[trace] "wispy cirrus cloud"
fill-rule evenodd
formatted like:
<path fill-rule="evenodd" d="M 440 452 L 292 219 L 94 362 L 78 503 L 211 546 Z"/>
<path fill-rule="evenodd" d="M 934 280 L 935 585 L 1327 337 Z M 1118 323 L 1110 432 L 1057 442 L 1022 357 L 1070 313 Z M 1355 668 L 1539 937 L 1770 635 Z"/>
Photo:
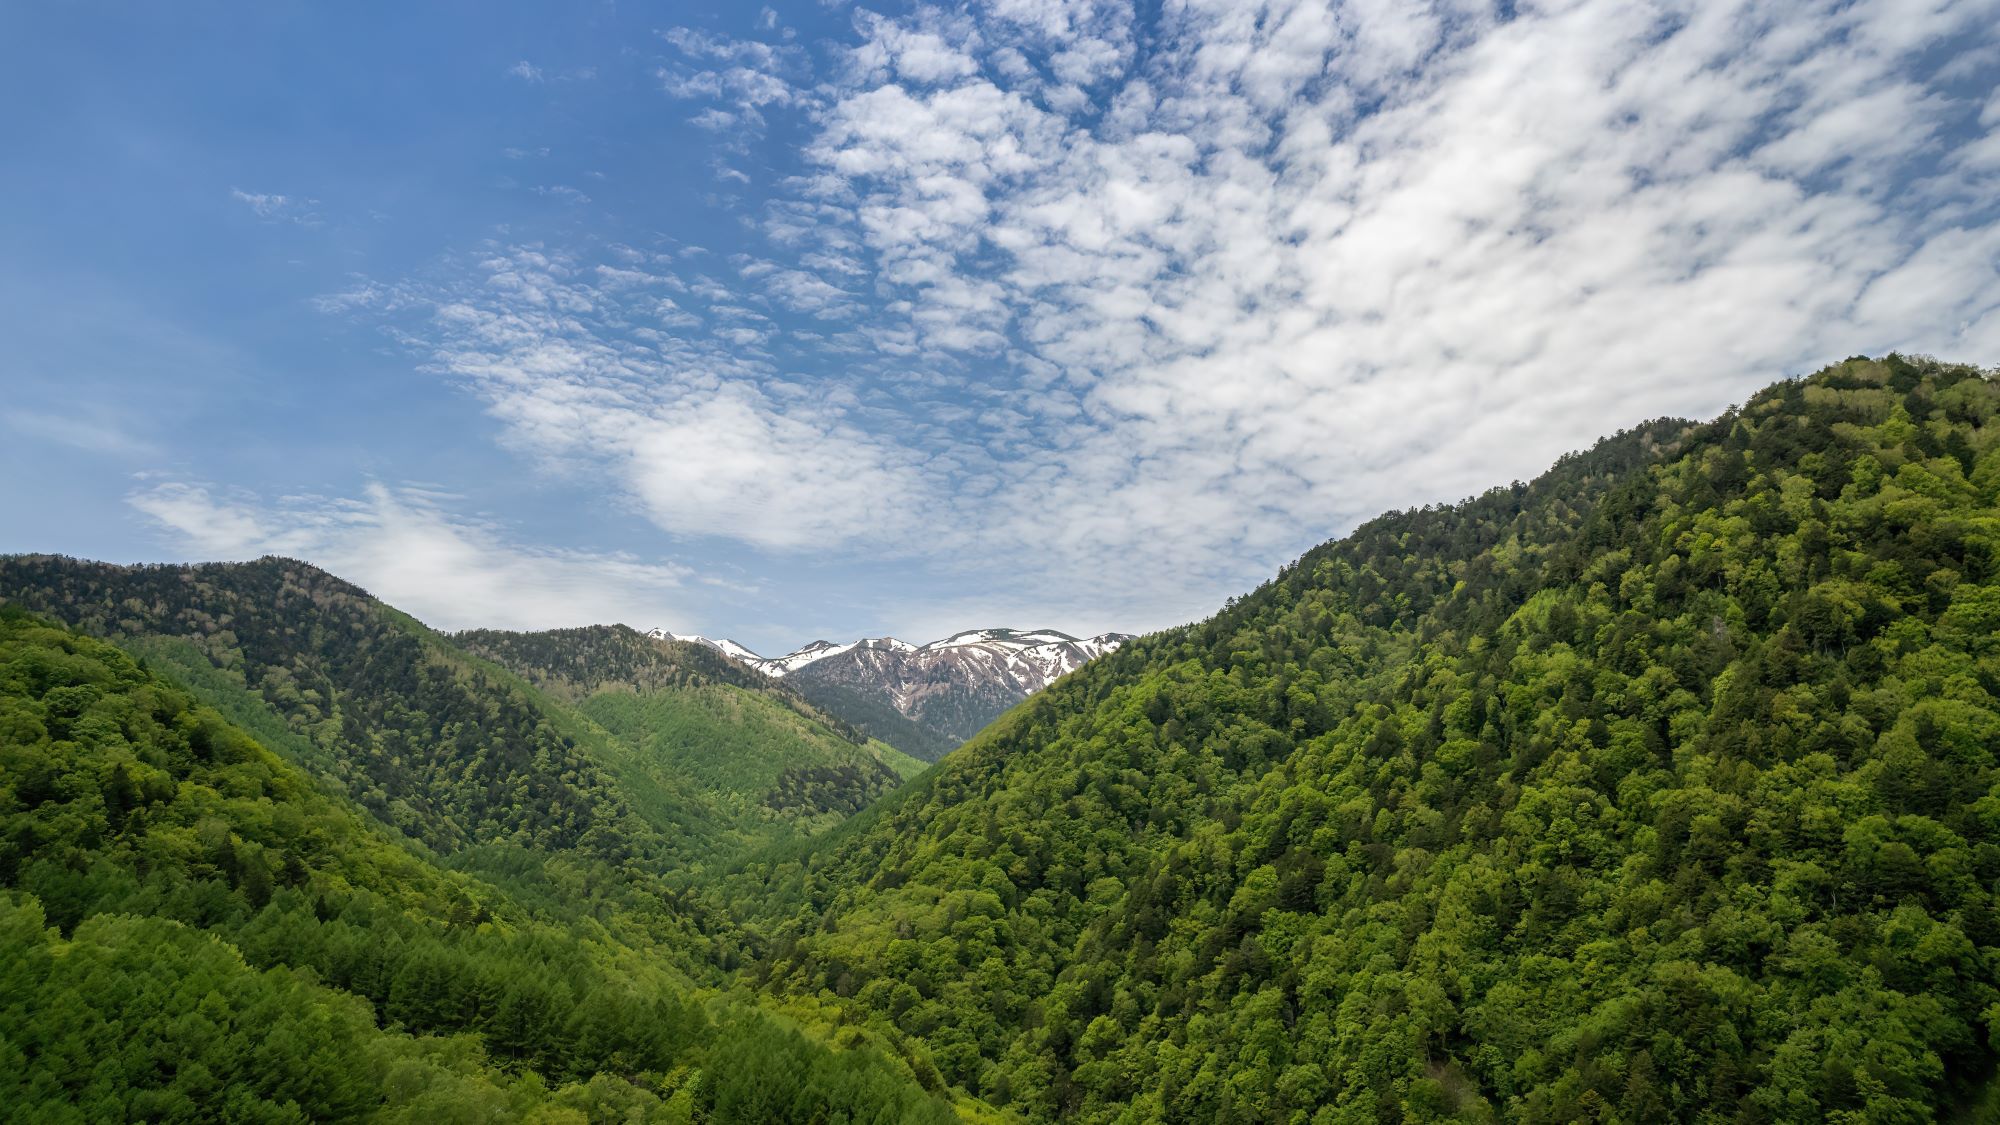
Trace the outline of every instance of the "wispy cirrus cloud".
<path fill-rule="evenodd" d="M 137 434 L 131 418 L 123 416 L 123 412 L 102 403 L 72 403 L 67 410 L 55 411 L 16 407 L 0 411 L 0 423 L 20 434 L 99 456 L 126 459 L 161 456 L 161 448 L 155 441 Z"/>
<path fill-rule="evenodd" d="M 251 192 L 232 187 L 229 198 L 246 207 L 259 219 L 273 222 L 284 221 L 306 226 L 317 226 L 323 221 L 316 210 L 320 200 L 277 193 Z"/>
<path fill-rule="evenodd" d="M 584 623 L 625 621 L 643 628 L 655 621 L 684 620 L 695 597 L 691 572 L 678 565 L 644 562 L 629 556 L 520 545 L 494 524 L 454 515 L 447 506 L 453 498 L 424 489 L 371 484 L 356 498 L 288 497 L 272 501 L 182 481 L 145 486 L 128 496 L 128 503 L 187 550 L 207 559 L 245 559 L 275 554 L 305 558 L 363 586 L 375 595 L 437 627 L 550 628 Z"/>
<path fill-rule="evenodd" d="M 592 202 L 591 197 L 580 189 L 566 185 L 544 185 L 533 188 L 535 194 L 573 205 L 584 205 Z"/>
<path fill-rule="evenodd" d="M 804 49 L 674 29 L 658 77 L 668 95 L 699 104 L 725 154 L 782 112 L 803 132 L 788 173 L 743 203 L 763 245 L 725 261 L 656 253 L 615 282 L 591 249 L 504 245 L 435 283 L 398 289 L 396 330 L 433 365 L 481 397 L 517 447 L 558 471 L 597 473 L 670 533 L 735 539 L 763 551 L 885 552 L 918 558 L 989 591 L 1021 590 L 1150 625 L 1194 615 L 1300 549 L 1386 507 L 1454 498 L 1535 471 L 1600 434 L 1660 413 L 1710 413 L 1768 380 L 1853 353 L 1901 348 L 2000 360 L 2000 117 L 1991 94 L 2000 65 L 1993 0 L 1775 4 L 1578 2 L 1551 7 L 1191 0 L 1148 13 L 1112 0 L 996 0 L 854 16 L 851 37 L 816 74 Z"/>
<path fill-rule="evenodd" d="M 327 300 L 328 308 L 366 307 L 410 317 L 398 331 L 437 370 L 483 398 L 513 446 L 560 473 L 607 473 L 636 506 L 659 525 L 681 534 L 723 536 L 775 551 L 840 546 L 909 530 L 925 489 L 918 457 L 862 427 L 853 394 L 784 379 L 763 344 L 772 333 L 764 314 L 734 303 L 738 292 L 709 276 L 657 271 L 671 260 L 641 254 L 639 264 L 585 266 L 540 248 L 499 248 L 473 266 L 479 282 L 449 286 L 362 287 Z"/>
<path fill-rule="evenodd" d="M 551 71 L 524 58 L 512 64 L 504 70 L 507 77 L 532 85 L 541 85 L 548 83 L 584 82 L 594 79 L 597 74 L 596 67 L 581 67 L 568 70 Z"/>

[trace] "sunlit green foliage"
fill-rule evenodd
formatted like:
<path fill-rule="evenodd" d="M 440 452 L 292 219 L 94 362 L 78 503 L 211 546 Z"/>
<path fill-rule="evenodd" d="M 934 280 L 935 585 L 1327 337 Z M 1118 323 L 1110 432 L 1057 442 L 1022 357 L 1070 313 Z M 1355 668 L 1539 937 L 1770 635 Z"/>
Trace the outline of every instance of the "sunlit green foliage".
<path fill-rule="evenodd" d="M 608 689 L 619 688 L 642 694 L 662 689 L 726 685 L 768 698 L 850 743 L 865 744 L 866 736 L 848 724 L 815 707 L 787 683 L 764 675 L 700 644 L 649 636 L 623 625 L 598 625 L 533 632 L 473 629 L 453 634 L 450 639 L 459 647 L 511 668 L 562 700 L 575 702 Z"/>
<path fill-rule="evenodd" d="M 0 610 L 0 1105 L 38 1119 L 900 1121 L 1012 1114 L 1035 1121 L 1983 1121 L 2000 1099 L 2000 384 L 1980 371 L 1890 357 L 1776 385 L 1713 423 L 1653 422 L 1465 504 L 1390 514 L 1314 551 L 1210 621 L 1135 641 L 1017 708 L 944 763 L 891 790 L 900 762 L 780 689 L 621 630 L 443 639 L 301 564 L 129 570 L 47 559 L 0 559 L 0 599 L 37 606 L 141 654 L 184 686 L 172 686 L 108 645 Z"/>
<path fill-rule="evenodd" d="M 625 915 L 593 889 L 590 860 L 557 856 L 532 866 L 568 919 L 560 925 L 539 918 L 488 883 L 441 869 L 212 711 L 150 675 L 119 650 L 11 610 L 0 610 L 0 1105 L 19 1120 L 310 1120 L 377 1116 L 384 1120 L 684 1120 L 764 1122 L 763 1107 L 782 1103 L 807 1121 L 950 1120 L 950 1109 L 919 1087 L 917 1066 L 852 1030 L 838 1043 L 741 998 L 698 987 L 676 969 L 686 932 Z"/>
<path fill-rule="evenodd" d="M 1313 552 L 1209 622 L 1140 640 L 1032 699 L 925 777 L 836 833 L 822 852 L 761 860 L 726 883 L 728 899 L 767 912 L 784 937 L 758 975 L 777 990 L 830 997 L 926 1043 L 947 1079 L 1036 1119 L 1220 1121 L 1923 1121 L 1978 1096 L 2000 1039 L 2000 787 L 2000 386 L 1977 371 L 1891 357 L 1777 385 L 1710 425 L 1655 422 L 1564 461 L 1544 477 L 1454 506 L 1391 514 Z"/>
<path fill-rule="evenodd" d="M 690 785 L 736 822 L 747 846 L 836 824 L 923 768 L 922 764 L 826 715 L 788 687 L 697 645 L 656 640 L 620 625 L 532 633 L 478 631 L 456 634 L 454 643 L 517 672 L 610 732 L 628 749 L 611 751 L 622 778 L 641 771 L 673 784 Z"/>
<path fill-rule="evenodd" d="M 260 703 L 313 751 L 302 763 L 324 774 L 383 821 L 440 851 L 501 842 L 548 851 L 577 851 L 614 865 L 638 859 L 656 866 L 715 836 L 714 813 L 687 796 L 652 801 L 640 817 L 600 763 L 576 744 L 586 733 L 567 728 L 525 689 L 453 650 L 415 621 L 389 610 L 357 588 L 305 564 L 272 557 L 245 564 L 125 567 L 45 556 L 0 557 L 0 599 L 57 618 L 87 633 L 137 645 L 185 670 L 189 686 L 215 698 L 242 720 Z"/>

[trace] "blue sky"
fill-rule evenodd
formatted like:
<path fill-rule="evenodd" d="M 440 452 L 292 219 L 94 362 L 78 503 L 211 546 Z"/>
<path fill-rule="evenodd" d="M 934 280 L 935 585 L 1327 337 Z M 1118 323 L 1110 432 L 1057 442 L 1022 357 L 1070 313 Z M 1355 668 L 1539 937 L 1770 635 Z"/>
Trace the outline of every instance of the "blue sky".
<path fill-rule="evenodd" d="M 728 636 L 772 652 L 815 638 L 892 633 L 922 641 L 970 625 L 1147 630 L 1204 615 L 1303 550 L 1386 508 L 1445 501 L 1539 471 L 1562 452 L 1649 416 L 1711 414 L 1765 383 L 1851 354 L 1900 349 L 2000 363 L 2000 13 L 1992 3 L 1442 5 L 999 0 L 969 5 L 14 5 L 0 12 L 0 382 L 0 550 L 48 550 L 126 561 L 292 554 L 315 560 L 442 627 L 623 621 Z"/>

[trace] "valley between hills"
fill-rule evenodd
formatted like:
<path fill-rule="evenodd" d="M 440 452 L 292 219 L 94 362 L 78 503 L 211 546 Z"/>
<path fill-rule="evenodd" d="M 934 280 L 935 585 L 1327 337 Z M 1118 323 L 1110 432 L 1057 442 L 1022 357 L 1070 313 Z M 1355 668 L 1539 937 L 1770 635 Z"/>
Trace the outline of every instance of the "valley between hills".
<path fill-rule="evenodd" d="M 603 624 L 540 632 L 436 631 L 338 576 L 294 559 L 123 567 L 40 553 L 0 557 L 0 1117 L 16 1121 L 1033 1122 L 1968 1122 L 2000 1120 L 2000 379 L 1978 368 L 1889 355 L 1778 382 L 1711 420 L 1641 419 L 1539 475 L 1448 505 L 1386 513 L 1310 551 L 1202 621 L 1136 638 L 987 630 L 921 646 L 880 638 L 766 659 L 732 644 Z"/>

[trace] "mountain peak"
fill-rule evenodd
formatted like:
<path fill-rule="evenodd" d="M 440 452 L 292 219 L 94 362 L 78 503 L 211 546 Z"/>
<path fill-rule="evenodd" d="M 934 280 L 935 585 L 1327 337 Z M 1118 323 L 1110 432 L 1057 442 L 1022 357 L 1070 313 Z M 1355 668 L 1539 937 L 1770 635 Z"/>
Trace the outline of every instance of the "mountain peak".
<path fill-rule="evenodd" d="M 777 658 L 765 657 L 735 642 L 652 629 L 648 636 L 703 645 L 774 678 L 784 678 L 825 710 L 916 756 L 935 759 L 1022 699 L 1087 662 L 1133 639 L 1129 634 L 1107 632 L 1083 639 L 1053 628 L 988 627 L 963 630 L 919 646 L 892 636 L 862 638 L 841 644 L 820 638 Z"/>

